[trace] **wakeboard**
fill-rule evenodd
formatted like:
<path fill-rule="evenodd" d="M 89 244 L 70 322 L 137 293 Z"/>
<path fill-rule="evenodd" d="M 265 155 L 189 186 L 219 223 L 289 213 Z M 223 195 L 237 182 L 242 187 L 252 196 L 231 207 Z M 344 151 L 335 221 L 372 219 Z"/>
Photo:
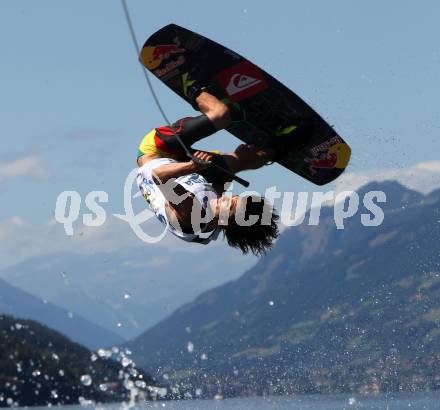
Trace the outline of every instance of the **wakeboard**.
<path fill-rule="evenodd" d="M 189 101 L 185 94 L 185 88 L 189 81 L 196 80 L 199 84 L 209 87 L 210 92 L 233 107 L 239 118 L 226 129 L 245 143 L 266 146 L 275 138 L 282 138 L 285 133 L 295 128 L 299 122 L 305 122 L 309 125 L 306 137 L 301 137 L 301 141 L 279 163 L 290 170 L 317 185 L 324 185 L 336 179 L 348 165 L 351 153 L 350 147 L 323 118 L 296 94 L 266 72 L 239 54 L 199 34 L 174 24 L 170 24 L 160 29 L 148 38 L 140 52 L 140 61 L 155 76 L 181 97 Z"/>

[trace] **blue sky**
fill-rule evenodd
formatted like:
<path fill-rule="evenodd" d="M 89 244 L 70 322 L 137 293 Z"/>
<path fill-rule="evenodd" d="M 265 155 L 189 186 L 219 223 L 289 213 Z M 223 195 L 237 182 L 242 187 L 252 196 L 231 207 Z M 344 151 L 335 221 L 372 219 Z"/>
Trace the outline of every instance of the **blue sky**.
<path fill-rule="evenodd" d="M 232 2 L 180 1 L 162 2 L 127 0 L 137 35 L 141 43 L 154 31 L 171 22 L 193 29 L 243 54 L 294 90 L 332 124 L 353 148 L 353 158 L 348 171 L 355 175 L 380 170 L 406 169 L 419 163 L 439 161 L 440 115 L 438 97 L 440 86 L 440 29 L 438 25 L 440 3 L 426 0 L 418 3 L 411 1 L 236 1 Z M 70 1 L 48 0 L 2 0 L 0 18 L 1 82 L 0 113 L 1 133 L 0 168 L 0 228 L 5 221 L 15 221 L 17 226 L 27 225 L 35 232 L 29 238 L 29 248 L 35 235 L 49 235 L 45 229 L 53 215 L 56 198 L 62 190 L 77 190 L 83 197 L 91 190 L 103 190 L 109 193 L 108 213 L 121 212 L 123 205 L 122 188 L 128 172 L 134 167 L 138 143 L 146 131 L 164 122 L 150 95 L 137 62 L 119 0 Z M 261 192 L 275 184 L 282 191 L 316 190 L 314 186 L 277 165 L 243 175 L 251 181 L 251 188 Z M 191 108 L 154 79 L 155 89 L 168 116 L 173 119 L 194 113 Z M 202 148 L 232 149 L 238 141 L 224 131 L 202 144 Z M 0 242 L 13 244 L 11 229 L 0 235 Z M 50 235 L 47 239 L 47 250 L 51 250 Z"/>

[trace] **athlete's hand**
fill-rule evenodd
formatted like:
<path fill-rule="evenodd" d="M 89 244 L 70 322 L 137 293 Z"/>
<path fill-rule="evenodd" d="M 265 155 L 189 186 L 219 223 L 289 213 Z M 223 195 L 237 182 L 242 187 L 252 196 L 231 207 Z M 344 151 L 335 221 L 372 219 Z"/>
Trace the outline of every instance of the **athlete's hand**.
<path fill-rule="evenodd" d="M 208 168 L 211 162 L 214 155 L 215 154 L 203 151 L 197 151 L 192 155 L 199 160 L 203 161 L 205 163 L 200 163 L 193 160 L 190 161 L 191 164 L 194 170 L 195 171 L 199 171 Z"/>

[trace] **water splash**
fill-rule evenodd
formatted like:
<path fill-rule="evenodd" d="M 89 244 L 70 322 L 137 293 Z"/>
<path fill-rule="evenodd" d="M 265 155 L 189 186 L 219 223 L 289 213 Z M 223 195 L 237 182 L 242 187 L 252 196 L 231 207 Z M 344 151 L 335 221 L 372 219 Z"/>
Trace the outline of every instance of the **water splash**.
<path fill-rule="evenodd" d="M 86 374 L 85 375 L 81 375 L 80 379 L 81 383 L 85 386 L 90 386 L 92 383 L 92 377 L 90 375 Z"/>

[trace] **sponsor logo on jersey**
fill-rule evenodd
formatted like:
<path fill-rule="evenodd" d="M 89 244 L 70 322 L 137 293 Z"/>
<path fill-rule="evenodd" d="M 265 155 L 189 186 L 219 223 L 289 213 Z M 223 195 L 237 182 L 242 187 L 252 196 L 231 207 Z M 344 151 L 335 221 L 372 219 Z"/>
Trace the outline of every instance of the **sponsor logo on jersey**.
<path fill-rule="evenodd" d="M 263 73 L 259 68 L 248 61 L 244 60 L 238 64 L 228 68 L 218 74 L 216 78 L 224 90 L 231 101 L 238 102 L 254 95 L 266 89 L 268 85 Z"/>

